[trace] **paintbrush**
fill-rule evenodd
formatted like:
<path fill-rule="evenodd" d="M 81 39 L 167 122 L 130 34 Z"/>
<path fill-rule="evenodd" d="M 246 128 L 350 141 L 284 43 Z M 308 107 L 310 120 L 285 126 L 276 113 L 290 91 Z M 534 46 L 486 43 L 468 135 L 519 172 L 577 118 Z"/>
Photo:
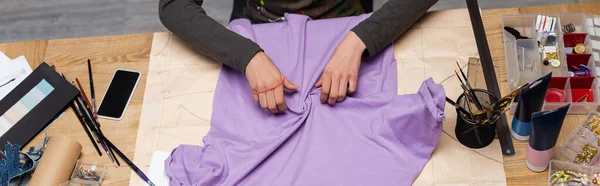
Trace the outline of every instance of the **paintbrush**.
<path fill-rule="evenodd" d="M 89 120 L 89 126 L 95 137 L 97 137 L 97 142 L 100 143 L 105 152 L 115 167 L 119 167 L 120 164 L 117 159 L 111 152 L 110 148 L 106 145 L 106 141 L 102 141 L 104 140 L 99 136 L 100 130 L 99 124 L 93 117 L 92 111 L 86 108 L 85 106 L 84 95 L 80 94 L 79 93 L 79 98 L 76 98 L 76 99 L 80 109 L 84 116 L 87 116 L 83 118 Z"/>
<path fill-rule="evenodd" d="M 454 71 L 461 84 L 461 88 L 463 89 L 465 96 L 467 100 L 467 104 L 469 107 L 470 111 L 472 111 L 470 105 L 470 103 L 474 103 L 474 99 L 473 96 L 475 96 L 468 88 L 464 83 L 458 74 L 457 71 Z M 483 108 L 478 108 L 476 109 L 480 110 Z"/>
<path fill-rule="evenodd" d="M 100 156 L 102 156 L 102 154 L 93 137 L 85 123 L 85 122 L 83 119 L 83 117 L 79 110 L 76 108 L 74 103 L 70 103 L 72 104 L 70 106 L 80 122 L 86 133 L 93 145 L 95 149 Z"/>
<path fill-rule="evenodd" d="M 467 77 L 462 69 L 460 65 L 457 61 L 455 61 L 465 81 L 466 86 L 471 94 L 474 96 L 473 99 L 475 105 L 479 110 L 483 109 L 483 107 L 476 96 L 469 82 Z M 461 82 L 462 84 L 462 81 Z"/>
<path fill-rule="evenodd" d="M 452 100 L 450 98 L 446 97 L 446 102 L 447 102 L 453 106 L 457 109 L 458 109 L 459 112 L 461 112 L 466 115 L 470 117 L 471 117 L 470 113 L 463 108 Z"/>
<path fill-rule="evenodd" d="M 109 140 L 100 132 L 100 134 L 99 132 L 101 138 L 104 139 L 108 146 L 115 151 L 117 155 L 121 157 L 130 168 L 142 179 L 149 185 L 151 186 L 155 186 L 155 185 L 139 168 L 126 156 Z"/>
<path fill-rule="evenodd" d="M 90 114 L 93 116 L 93 109 L 92 104 L 88 98 L 81 84 L 78 79 L 79 78 L 75 78 L 75 81 L 80 91 L 82 96 L 83 96 L 85 102 L 84 102 L 89 109 L 92 113 Z M 96 124 L 98 128 L 100 127 L 100 123 L 94 118 L 94 123 Z"/>

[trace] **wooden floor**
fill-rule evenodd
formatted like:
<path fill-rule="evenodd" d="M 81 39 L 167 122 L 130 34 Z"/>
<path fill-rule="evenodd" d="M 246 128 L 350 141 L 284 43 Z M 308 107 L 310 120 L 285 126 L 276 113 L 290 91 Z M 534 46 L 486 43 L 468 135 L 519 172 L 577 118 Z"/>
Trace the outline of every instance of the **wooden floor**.
<path fill-rule="evenodd" d="M 0 43 L 20 41 L 83 37 L 88 36 L 115 35 L 166 31 L 158 19 L 158 0 L 0 0 Z M 479 0 L 481 7 L 485 9 L 527 6 L 536 5 L 591 1 L 595 0 L 504 0 Z M 203 5 L 209 15 L 222 24 L 228 24 L 233 0 L 205 0 Z M 458 8 L 464 8 L 466 5 L 464 0 L 440 0 L 431 10 L 438 10 Z M 388 0 L 374 0 L 374 9 L 380 7 Z"/>

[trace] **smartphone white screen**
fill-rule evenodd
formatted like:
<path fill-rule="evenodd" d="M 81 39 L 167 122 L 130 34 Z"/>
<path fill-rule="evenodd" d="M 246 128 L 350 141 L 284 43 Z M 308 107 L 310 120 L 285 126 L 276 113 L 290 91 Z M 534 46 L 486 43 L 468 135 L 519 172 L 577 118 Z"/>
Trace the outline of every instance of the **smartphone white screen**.
<path fill-rule="evenodd" d="M 97 112 L 98 116 L 103 118 L 119 120 L 122 119 L 124 113 L 127 107 L 140 78 L 140 73 L 132 71 L 124 70 L 117 70 L 114 75 L 105 94 Z"/>

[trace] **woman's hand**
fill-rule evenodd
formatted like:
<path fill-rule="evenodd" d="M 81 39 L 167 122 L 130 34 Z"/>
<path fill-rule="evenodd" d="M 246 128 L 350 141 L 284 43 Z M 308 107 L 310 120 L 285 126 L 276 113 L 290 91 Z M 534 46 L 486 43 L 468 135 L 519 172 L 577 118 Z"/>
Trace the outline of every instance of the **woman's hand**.
<path fill-rule="evenodd" d="M 291 82 L 281 74 L 279 70 L 268 56 L 263 52 L 259 52 L 252 58 L 246 68 L 246 75 L 251 88 L 254 101 L 259 102 L 261 108 L 266 109 L 268 108 L 272 113 L 278 113 L 283 112 L 288 109 L 284 101 L 284 95 L 283 88 L 291 90 L 297 90 L 299 87 Z"/>
<path fill-rule="evenodd" d="M 318 81 L 315 85 L 317 87 L 322 87 L 321 92 L 320 99 L 322 103 L 326 102 L 331 105 L 344 100 L 346 95 L 354 93 L 356 91 L 358 75 L 358 71 L 360 66 L 362 54 L 366 47 L 362 40 L 351 30 L 337 47 L 325 68 L 323 73 Z"/>

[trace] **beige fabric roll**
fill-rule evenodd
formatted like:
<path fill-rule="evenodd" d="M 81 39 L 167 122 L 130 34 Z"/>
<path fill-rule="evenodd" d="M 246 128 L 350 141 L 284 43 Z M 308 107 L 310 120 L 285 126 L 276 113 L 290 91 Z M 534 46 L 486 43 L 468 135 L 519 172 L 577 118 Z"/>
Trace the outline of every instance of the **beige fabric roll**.
<path fill-rule="evenodd" d="M 28 185 L 31 186 L 55 186 L 63 183 L 69 180 L 72 172 L 80 155 L 82 148 L 81 144 L 67 137 L 61 136 L 51 136 L 47 144 L 41 159 Z"/>

